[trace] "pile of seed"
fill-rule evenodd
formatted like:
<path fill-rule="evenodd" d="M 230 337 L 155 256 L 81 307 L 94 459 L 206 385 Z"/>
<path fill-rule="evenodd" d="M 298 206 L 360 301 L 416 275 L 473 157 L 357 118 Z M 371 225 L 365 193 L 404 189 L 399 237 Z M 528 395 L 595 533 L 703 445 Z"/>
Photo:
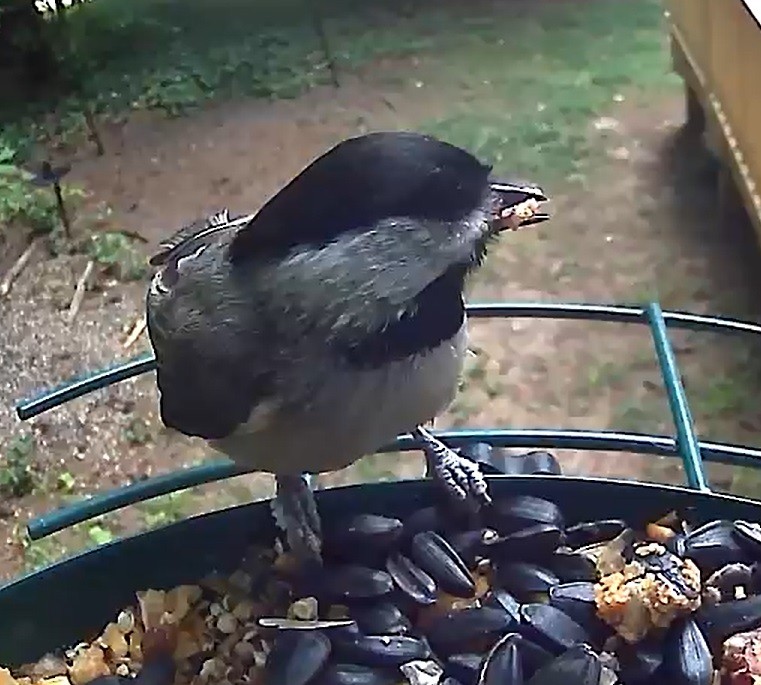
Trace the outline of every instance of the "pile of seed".
<path fill-rule="evenodd" d="M 137 592 L 134 606 L 125 607 L 94 639 L 14 671 L 0 669 L 0 685 L 148 685 L 394 685 L 546 685 L 749 684 L 761 682 L 761 536 L 761 525 L 742 521 L 717 520 L 699 526 L 671 511 L 638 531 L 619 519 L 568 524 L 559 506 L 548 500 L 525 495 L 499 499 L 477 515 L 453 512 L 450 507 L 426 506 L 403 520 L 366 513 L 327 524 L 323 566 L 304 568 L 277 542 L 273 549 L 252 550 L 232 576 L 213 575 L 193 585 Z"/>

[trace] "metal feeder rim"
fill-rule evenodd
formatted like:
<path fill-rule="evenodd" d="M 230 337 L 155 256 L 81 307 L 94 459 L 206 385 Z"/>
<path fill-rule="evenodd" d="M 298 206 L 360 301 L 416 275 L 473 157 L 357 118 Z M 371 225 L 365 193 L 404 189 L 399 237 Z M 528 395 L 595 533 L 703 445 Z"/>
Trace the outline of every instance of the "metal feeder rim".
<path fill-rule="evenodd" d="M 230 512 L 243 510 L 254 505 L 272 501 L 268 498 L 261 500 L 255 500 L 200 514 L 156 528 L 143 531 L 107 542 L 80 552 L 73 553 L 0 585 L 0 591 L 27 583 L 30 578 L 43 574 L 50 568 L 79 562 L 82 558 L 97 554 L 105 548 L 112 548 L 126 540 L 132 541 L 154 535 L 166 535 L 169 530 L 176 529 L 190 519 L 197 521 L 214 517 Z M 688 486 L 657 483 L 620 478 L 611 478 L 595 476 L 541 475 L 519 475 L 491 474 L 484 477 L 489 481 L 513 480 L 555 482 L 567 483 L 571 487 L 575 483 L 621 486 L 641 488 L 644 495 L 648 491 L 673 493 L 679 495 L 692 495 L 696 491 Z M 420 483 L 419 479 L 408 478 L 392 481 L 380 481 L 372 483 L 356 483 L 338 486 L 329 489 L 330 494 L 339 492 L 338 496 L 346 496 L 355 491 L 359 494 L 368 487 L 382 488 L 391 485 L 410 488 Z M 708 491 L 704 493 L 725 503 L 758 507 L 760 501 L 732 494 L 712 491 Z M 323 491 L 317 490 L 315 494 L 318 501 Z"/>
<path fill-rule="evenodd" d="M 444 439 L 458 445 L 474 440 L 487 442 L 496 447 L 538 447 L 642 452 L 682 458 L 688 486 L 701 491 L 710 492 L 704 465 L 705 460 L 761 468 L 761 450 L 749 447 L 698 441 L 674 351 L 668 339 L 667 328 L 761 335 L 761 325 L 747 321 L 675 311 L 663 311 L 656 301 L 643 306 L 572 303 L 504 303 L 466 304 L 468 318 L 546 318 L 648 324 L 677 434 L 675 439 L 665 436 L 607 431 L 580 431 L 547 429 L 525 430 L 464 430 L 437 433 Z M 241 474 L 246 472 L 223 460 L 165 474 L 104 493 L 37 518 L 29 524 L 30 537 L 37 539 L 66 527 L 155 496 Z M 17 404 L 18 418 L 27 419 L 88 393 L 155 369 L 155 358 L 148 354 L 97 372 L 83 375 Z M 383 452 L 414 449 L 419 446 L 410 436 L 399 436 L 394 443 L 379 450 Z"/>

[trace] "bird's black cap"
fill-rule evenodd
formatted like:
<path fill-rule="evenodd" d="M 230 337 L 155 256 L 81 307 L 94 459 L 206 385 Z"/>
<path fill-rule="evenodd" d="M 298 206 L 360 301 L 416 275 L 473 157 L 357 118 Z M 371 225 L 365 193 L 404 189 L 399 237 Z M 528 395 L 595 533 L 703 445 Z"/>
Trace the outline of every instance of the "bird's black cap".
<path fill-rule="evenodd" d="M 315 160 L 261 208 L 249 226 L 239 232 L 231 246 L 231 259 L 243 259 L 249 255 L 281 254 L 300 244 L 323 245 L 348 231 L 370 228 L 389 217 L 407 217 L 418 220 L 452 222 L 460 220 L 483 202 L 491 169 L 465 150 L 432 137 L 412 132 L 376 132 L 343 141 Z"/>

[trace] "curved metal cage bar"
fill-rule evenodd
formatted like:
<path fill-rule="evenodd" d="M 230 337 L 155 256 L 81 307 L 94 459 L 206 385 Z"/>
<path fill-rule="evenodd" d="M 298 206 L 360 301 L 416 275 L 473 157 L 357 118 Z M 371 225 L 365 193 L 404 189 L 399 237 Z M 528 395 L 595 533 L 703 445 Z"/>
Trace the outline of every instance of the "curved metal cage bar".
<path fill-rule="evenodd" d="M 489 318 L 542 318 L 568 320 L 587 320 L 604 322 L 648 324 L 645 307 L 616 305 L 573 303 L 477 303 L 465 305 L 471 319 Z M 151 371 L 155 369 L 155 357 L 151 354 L 146 354 L 95 372 L 86 372 L 51 389 L 44 390 L 33 397 L 16 403 L 16 411 L 19 419 L 26 420 L 91 392 Z M 690 330 L 725 333 L 761 335 L 761 324 L 726 318 L 699 315 L 686 312 L 665 311 L 661 314 L 667 327 Z"/>
<path fill-rule="evenodd" d="M 493 429 L 440 431 L 435 434 L 455 447 L 472 442 L 484 442 L 496 447 L 549 448 L 634 452 L 682 458 L 687 482 L 692 489 L 710 491 L 705 471 L 705 461 L 760 468 L 761 464 L 761 449 L 698 440 L 673 349 L 669 341 L 667 329 L 672 328 L 728 333 L 761 335 L 761 325 L 750 322 L 674 311 L 663 311 L 657 302 L 651 302 L 645 307 L 578 303 L 497 303 L 467 304 L 469 318 L 546 318 L 648 324 L 676 429 L 676 437 L 607 431 L 549 429 Z M 218 460 L 166 474 L 111 490 L 34 519 L 28 526 L 31 539 L 38 539 L 75 524 L 132 504 L 175 491 L 239 475 L 246 472 L 227 460 Z M 17 404 L 16 409 L 19 419 L 26 420 L 86 394 L 155 369 L 155 358 L 149 354 L 71 380 Z M 405 451 L 420 448 L 419 443 L 410 436 L 401 436 L 378 452 Z"/>

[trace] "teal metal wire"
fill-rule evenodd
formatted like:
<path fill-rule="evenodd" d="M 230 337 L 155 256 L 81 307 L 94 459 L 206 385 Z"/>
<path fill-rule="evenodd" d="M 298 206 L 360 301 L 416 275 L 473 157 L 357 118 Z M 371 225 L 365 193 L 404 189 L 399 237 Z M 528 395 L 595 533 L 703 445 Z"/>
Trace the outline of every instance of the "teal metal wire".
<path fill-rule="evenodd" d="M 176 491 L 218 481 L 245 473 L 226 458 L 211 461 L 116 488 L 36 518 L 28 523 L 28 533 L 32 540 L 40 539 L 71 526 L 121 508 Z M 487 443 L 495 447 L 562 449 L 629 452 L 671 457 L 679 456 L 676 440 L 671 437 L 607 431 L 539 429 L 462 429 L 450 431 L 432 431 L 447 444 L 456 447 L 476 442 Z M 706 441 L 700 441 L 699 446 L 704 461 L 747 467 L 761 468 L 761 450 L 746 447 Z M 400 436 L 392 443 L 380 449 L 379 453 L 406 451 L 419 448 L 419 442 L 410 436 Z"/>
<path fill-rule="evenodd" d="M 682 457 L 689 487 L 710 491 L 707 481 L 698 441 L 695 432 L 694 424 L 674 353 L 668 337 L 663 313 L 658 303 L 650 303 L 646 309 L 656 353 L 666 388 L 670 407 L 677 433 L 677 448 Z"/>
<path fill-rule="evenodd" d="M 744 446 L 698 441 L 673 349 L 668 338 L 667 327 L 727 333 L 761 335 L 761 326 L 751 322 L 699 315 L 685 312 L 663 311 L 658 303 L 651 303 L 644 307 L 574 303 L 485 303 L 466 305 L 469 318 L 546 318 L 648 324 L 666 390 L 677 434 L 676 439 L 666 436 L 616 432 L 554 429 L 489 429 L 436 432 L 437 436 L 454 446 L 461 446 L 470 442 L 485 442 L 497 447 L 516 447 L 621 451 L 681 457 L 689 487 L 710 492 L 705 471 L 705 461 L 761 468 L 761 450 Z M 30 538 L 37 539 L 110 511 L 178 490 L 212 482 L 245 473 L 228 460 L 218 460 L 138 482 L 106 492 L 34 519 L 28 526 Z M 91 374 L 86 374 L 17 404 L 18 418 L 27 419 L 88 393 L 155 369 L 155 358 L 149 354 Z M 393 443 L 378 451 L 384 452 L 416 449 L 421 446 L 410 436 L 399 436 Z"/>
<path fill-rule="evenodd" d="M 599 304 L 571 303 L 474 303 L 465 305 L 469 318 L 543 318 L 567 320 L 588 320 L 606 322 L 647 324 L 644 307 Z M 16 406 L 17 415 L 21 420 L 26 420 L 91 392 L 145 373 L 155 369 L 155 357 L 150 353 L 93 373 L 86 373 L 28 399 L 20 401 Z M 761 325 L 740 320 L 699 315 L 686 312 L 664 311 L 662 315 L 667 326 L 679 329 L 737 334 L 761 335 Z"/>

